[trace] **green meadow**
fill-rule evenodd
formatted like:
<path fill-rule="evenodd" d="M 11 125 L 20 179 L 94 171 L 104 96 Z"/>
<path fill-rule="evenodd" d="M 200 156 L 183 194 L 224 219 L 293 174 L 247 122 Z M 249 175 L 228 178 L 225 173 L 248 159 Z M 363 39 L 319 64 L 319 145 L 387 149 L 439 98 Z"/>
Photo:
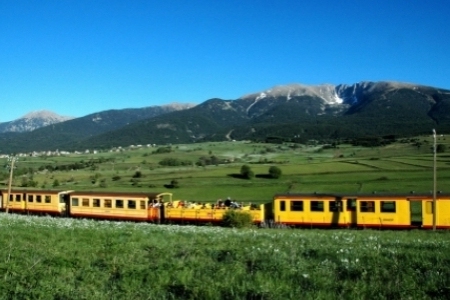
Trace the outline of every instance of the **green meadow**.
<path fill-rule="evenodd" d="M 420 231 L 325 230 L 257 229 L 232 229 L 219 227 L 160 225 L 141 223 L 111 222 L 11 215 L 0 214 L 0 266 L 2 277 L 0 284 L 0 299 L 281 299 L 447 299 L 450 292 L 450 233 L 446 231 L 438 232 Z"/>
<path fill-rule="evenodd" d="M 356 147 L 348 144 L 328 145 L 268 144 L 244 142 L 223 142 L 132 148 L 92 153 L 86 153 L 40 157 L 20 157 L 15 172 L 13 187 L 80 190 L 172 192 L 176 199 L 214 202 L 219 198 L 229 196 L 240 201 L 248 201 L 261 203 L 271 201 L 273 194 L 288 192 L 332 192 L 353 193 L 390 192 L 398 193 L 421 192 L 429 192 L 433 186 L 433 164 L 432 137 L 425 136 L 412 139 L 404 139 L 390 145 L 378 147 Z M 437 189 L 446 193 L 450 180 L 450 155 L 444 151 L 437 154 Z M 242 165 L 248 165 L 255 176 L 249 179 L 244 179 L 239 175 Z M 276 179 L 268 178 L 268 171 L 271 166 L 277 166 L 282 172 L 281 177 Z M 436 143 L 444 145 L 444 149 L 450 149 L 445 137 L 439 137 Z M 6 187 L 8 174 L 3 170 L 3 186 Z"/>

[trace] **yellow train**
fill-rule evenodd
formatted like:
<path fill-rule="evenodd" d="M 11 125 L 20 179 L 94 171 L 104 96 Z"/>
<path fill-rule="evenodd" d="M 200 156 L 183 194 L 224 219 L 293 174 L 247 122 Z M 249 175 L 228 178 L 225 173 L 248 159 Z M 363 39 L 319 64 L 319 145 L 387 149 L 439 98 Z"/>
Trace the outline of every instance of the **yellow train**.
<path fill-rule="evenodd" d="M 235 204 L 230 200 L 215 204 L 172 200 L 172 193 L 101 192 L 80 191 L 68 190 L 64 191 L 44 190 L 24 190 L 13 189 L 8 197 L 7 190 L 0 190 L 0 210 L 19 213 L 40 214 L 80 218 L 88 218 L 166 223 L 221 223 L 225 212 L 231 209 L 238 209 L 251 215 L 255 224 L 261 224 L 264 220 L 264 205 L 251 205 Z"/>
<path fill-rule="evenodd" d="M 419 228 L 428 229 L 433 227 L 433 194 L 427 194 L 352 194 L 325 194 L 314 193 L 310 194 L 278 194 L 274 196 L 272 209 L 274 222 L 292 226 L 313 227 L 334 227 L 381 228 Z M 450 194 L 437 194 L 436 199 L 436 227 L 441 229 L 450 228 Z"/>
<path fill-rule="evenodd" d="M 65 190 L 67 191 L 13 189 L 8 197 L 7 190 L 0 190 L 0 210 L 21 213 L 54 215 L 67 217 L 121 220 L 163 223 L 189 223 L 193 224 L 210 223 L 221 224 L 224 215 L 228 210 L 235 209 L 250 214 L 255 224 L 281 224 L 298 227 L 349 228 L 419 228 L 428 229 L 433 227 L 433 194 L 346 194 L 294 193 L 276 194 L 271 203 L 260 205 L 247 205 L 233 202 L 229 199 L 214 204 L 173 200 L 172 193 L 100 192 Z M 450 228 L 450 195 L 439 193 L 436 198 L 436 227 L 440 229 Z"/>

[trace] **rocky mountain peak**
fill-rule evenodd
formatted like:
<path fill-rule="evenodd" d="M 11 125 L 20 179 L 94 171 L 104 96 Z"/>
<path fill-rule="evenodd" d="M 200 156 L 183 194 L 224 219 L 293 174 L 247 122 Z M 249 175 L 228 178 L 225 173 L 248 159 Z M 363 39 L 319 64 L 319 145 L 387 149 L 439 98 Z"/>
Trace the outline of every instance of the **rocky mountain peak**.
<path fill-rule="evenodd" d="M 25 132 L 32 131 L 38 128 L 62 122 L 72 119 L 74 117 L 61 116 L 53 112 L 46 110 L 39 111 L 34 111 L 29 113 L 18 119 L 8 122 L 0 123 L 0 132 Z"/>
<path fill-rule="evenodd" d="M 42 110 L 38 111 L 35 111 L 27 113 L 27 114 L 17 120 L 24 119 L 30 119 L 55 120 L 64 121 L 68 120 L 73 119 L 73 117 L 63 116 L 57 114 L 51 111 L 47 110 Z"/>
<path fill-rule="evenodd" d="M 376 82 L 366 81 L 362 81 L 351 85 L 345 84 L 336 85 L 330 84 L 311 85 L 297 84 L 293 84 L 276 86 L 267 90 L 242 96 L 240 99 L 243 99 L 257 101 L 268 97 L 275 98 L 287 98 L 284 100 L 289 100 L 296 96 L 309 96 L 318 98 L 323 100 L 325 104 L 335 105 L 344 104 L 349 104 L 357 102 L 358 97 L 361 95 L 378 91 L 382 91 L 385 93 L 396 89 L 405 88 L 413 88 L 418 86 L 413 84 L 390 81 L 382 81 Z"/>

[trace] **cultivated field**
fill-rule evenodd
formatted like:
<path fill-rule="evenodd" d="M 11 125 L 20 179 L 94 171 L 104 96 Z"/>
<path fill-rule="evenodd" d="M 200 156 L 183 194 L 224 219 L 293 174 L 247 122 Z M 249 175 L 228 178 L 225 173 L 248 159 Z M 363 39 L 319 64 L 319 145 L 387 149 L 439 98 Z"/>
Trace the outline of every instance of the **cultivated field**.
<path fill-rule="evenodd" d="M 167 146 L 146 147 L 129 149 L 115 152 L 101 152 L 94 154 L 75 154 L 63 156 L 37 157 L 20 158 L 15 174 L 14 186 L 31 186 L 30 181 L 36 188 L 45 188 L 87 190 L 173 192 L 176 199 L 214 202 L 218 199 L 229 196 L 240 201 L 248 201 L 261 203 L 270 201 L 274 193 L 291 192 L 360 192 L 364 193 L 379 192 L 427 192 L 433 189 L 433 166 L 432 141 L 431 137 L 419 137 L 382 147 L 366 148 L 343 144 L 332 147 L 322 145 L 268 144 L 257 144 L 245 142 L 226 142 L 178 145 L 171 145 L 169 152 Z M 438 173 L 437 189 L 448 192 L 447 187 L 450 183 L 450 154 L 438 153 L 437 164 Z M 249 166 L 256 176 L 251 179 L 239 178 L 240 169 L 245 163 Z M 282 176 L 277 179 L 267 179 L 268 171 L 272 165 L 281 168 Z M 437 142 L 446 146 L 450 150 L 445 137 L 440 137 Z M 4 170 L 2 186 L 6 187 L 8 175 Z M 172 166 L 162 165 L 164 161 L 171 161 Z M 176 181 L 178 188 L 171 188 L 172 181 Z"/>

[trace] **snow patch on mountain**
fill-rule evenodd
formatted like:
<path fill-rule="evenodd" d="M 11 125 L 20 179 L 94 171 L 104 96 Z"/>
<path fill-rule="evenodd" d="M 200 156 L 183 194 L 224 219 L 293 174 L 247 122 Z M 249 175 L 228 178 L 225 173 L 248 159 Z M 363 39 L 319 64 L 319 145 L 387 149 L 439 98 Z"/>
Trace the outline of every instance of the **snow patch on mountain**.
<path fill-rule="evenodd" d="M 330 84 L 326 84 L 315 86 L 310 86 L 299 84 L 289 84 L 291 85 L 276 86 L 272 88 L 262 92 L 245 95 L 239 99 L 255 99 L 255 102 L 265 98 L 272 97 L 272 98 L 285 97 L 288 101 L 297 96 L 311 96 L 320 98 L 327 104 L 339 104 L 343 103 L 343 99 L 336 93 L 335 86 Z"/>
<path fill-rule="evenodd" d="M 293 84 L 277 86 L 262 92 L 254 93 L 242 96 L 240 99 L 254 99 L 254 103 L 249 108 L 255 104 L 256 102 L 266 98 L 281 98 L 286 97 L 287 102 L 293 98 L 293 97 L 308 96 L 319 98 L 324 101 L 325 106 L 353 105 L 360 101 L 364 96 L 364 95 L 379 91 L 386 92 L 402 88 L 417 88 L 417 85 L 402 82 L 388 81 L 373 82 L 369 81 L 362 81 L 351 85 L 343 84 L 338 85 L 324 84 L 311 86 L 300 84 Z"/>
<path fill-rule="evenodd" d="M 255 101 L 257 101 L 261 99 L 263 99 L 267 97 L 267 94 L 263 92 L 257 97 L 256 97 Z"/>

